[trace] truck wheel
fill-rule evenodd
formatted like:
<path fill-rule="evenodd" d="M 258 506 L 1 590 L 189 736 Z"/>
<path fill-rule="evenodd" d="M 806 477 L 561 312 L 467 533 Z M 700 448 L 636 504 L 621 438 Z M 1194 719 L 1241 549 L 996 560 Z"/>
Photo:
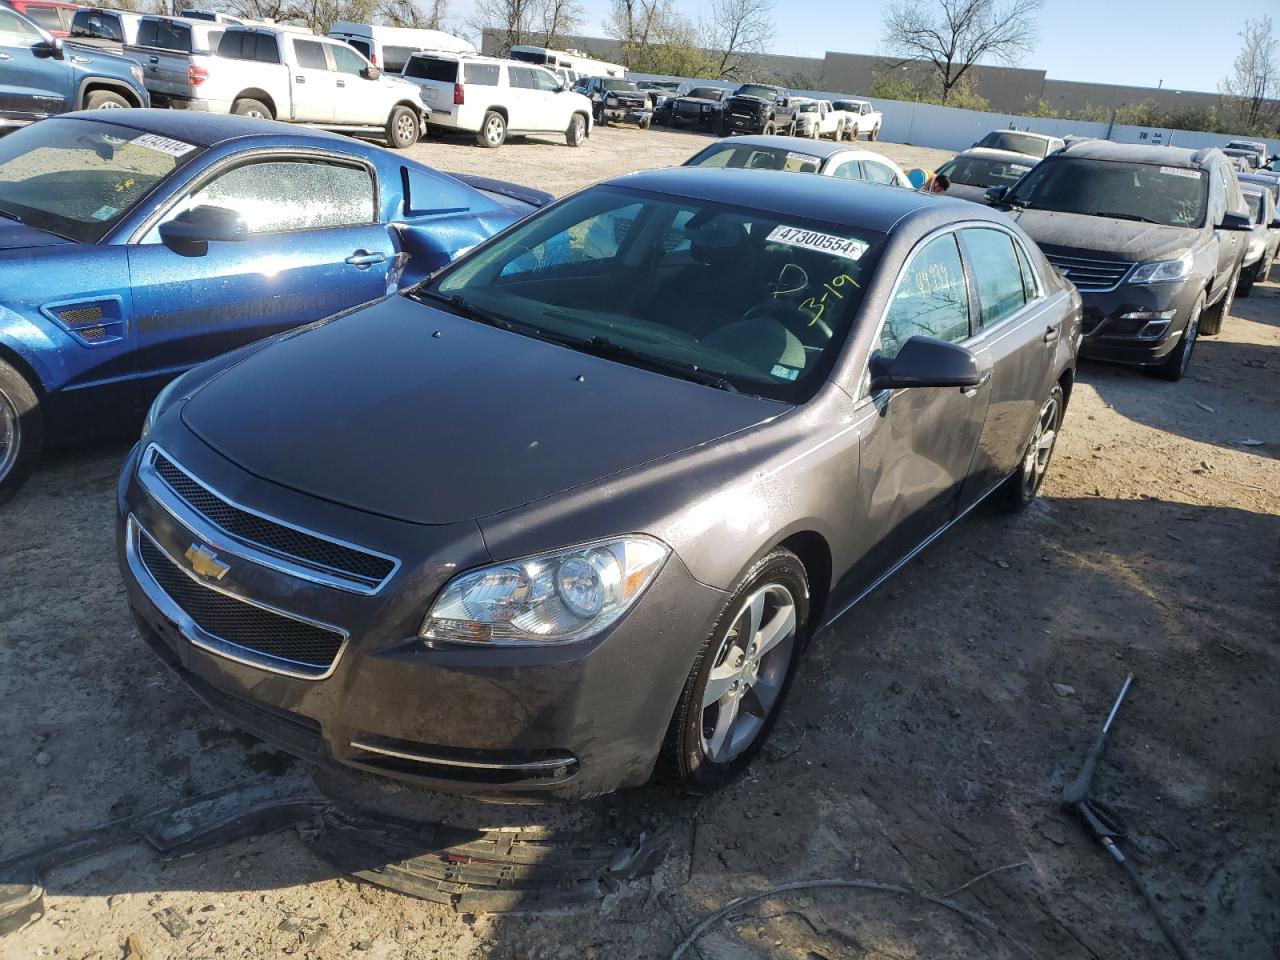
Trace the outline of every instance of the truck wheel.
<path fill-rule="evenodd" d="M 388 146 L 394 149 L 406 149 L 414 145 L 419 139 L 420 124 L 417 115 L 408 107 L 401 105 L 396 105 L 391 111 L 386 125 L 385 136 Z"/>
<path fill-rule="evenodd" d="M 642 118 L 636 122 L 639 129 L 649 129 L 651 122 L 650 118 Z"/>
<path fill-rule="evenodd" d="M 0 504 L 7 502 L 23 484 L 33 471 L 40 458 L 43 440 L 43 420 L 37 395 L 23 376 L 11 366 L 0 360 Z"/>
<path fill-rule="evenodd" d="M 869 132 L 868 138 L 870 141 L 874 141 L 878 140 L 879 133 L 881 128 L 877 125 Z"/>
<path fill-rule="evenodd" d="M 1261 260 L 1257 265 L 1251 269 L 1246 271 L 1242 270 L 1236 292 L 1237 297 L 1246 298 L 1249 296 L 1253 286 L 1261 274 L 1263 265 Z"/>
<path fill-rule="evenodd" d="M 762 130 L 762 135 L 768 136 L 776 134 L 776 129 L 775 124 L 771 121 L 766 122 Z"/>
<path fill-rule="evenodd" d="M 495 111 L 487 111 L 484 117 L 482 125 L 476 136 L 477 142 L 480 146 L 488 148 L 498 148 L 505 142 L 507 131 L 506 119 L 501 114 Z"/>
<path fill-rule="evenodd" d="M 1151 376 L 1173 382 L 1179 381 L 1186 374 L 1198 334 L 1203 328 L 1203 318 L 1204 298 L 1202 294 L 1195 304 L 1177 346 L 1170 353 L 1161 364 L 1144 367 L 1144 372 Z"/>
<path fill-rule="evenodd" d="M 232 106 L 232 113 L 236 115 L 264 119 L 274 119 L 270 109 L 260 101 L 248 98 L 244 98 L 235 101 Z"/>
<path fill-rule="evenodd" d="M 128 108 L 132 105 L 120 94 L 109 91 L 96 90 L 89 93 L 85 101 L 85 109 L 91 110 Z"/>
<path fill-rule="evenodd" d="M 580 147 L 586 138 L 586 122 L 583 114 L 574 114 L 571 119 L 569 126 L 566 132 L 566 138 L 567 144 L 571 147 Z"/>

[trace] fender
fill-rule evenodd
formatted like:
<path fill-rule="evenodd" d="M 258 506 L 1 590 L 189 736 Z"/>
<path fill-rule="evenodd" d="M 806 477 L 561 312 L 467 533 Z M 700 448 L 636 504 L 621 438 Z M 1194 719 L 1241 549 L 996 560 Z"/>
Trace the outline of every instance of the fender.
<path fill-rule="evenodd" d="M 150 105 L 149 95 L 145 96 L 139 94 L 138 90 L 128 83 L 121 80 L 94 75 L 83 78 L 79 83 L 76 94 L 74 110 L 84 110 L 87 97 L 87 88 L 91 86 L 109 89 L 119 93 L 138 106 L 145 107 Z"/>

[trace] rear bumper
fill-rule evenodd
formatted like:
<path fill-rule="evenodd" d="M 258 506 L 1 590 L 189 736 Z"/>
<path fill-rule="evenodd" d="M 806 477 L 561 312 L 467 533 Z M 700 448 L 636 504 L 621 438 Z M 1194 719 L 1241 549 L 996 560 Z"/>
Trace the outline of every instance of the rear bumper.
<path fill-rule="evenodd" d="M 226 110 L 216 110 L 211 107 L 211 101 L 201 100 L 178 94 L 150 91 L 152 107 L 208 113 L 229 113 L 229 104 Z"/>
<path fill-rule="evenodd" d="M 1140 285 L 1123 284 L 1113 291 L 1096 293 L 1082 291 L 1084 337 L 1080 350 L 1081 356 L 1131 364 L 1150 364 L 1160 362 L 1178 345 L 1197 298 L 1204 288 L 1204 281 L 1194 279 L 1180 283 Z"/>

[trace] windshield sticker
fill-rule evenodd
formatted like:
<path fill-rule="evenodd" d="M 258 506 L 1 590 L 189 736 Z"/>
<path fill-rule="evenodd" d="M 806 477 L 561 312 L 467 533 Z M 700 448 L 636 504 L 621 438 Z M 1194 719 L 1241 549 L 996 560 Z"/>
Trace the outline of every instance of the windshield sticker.
<path fill-rule="evenodd" d="M 802 153 L 789 151 L 787 154 L 788 159 L 804 163 L 813 163 L 821 166 L 821 158 L 815 156 Z"/>
<path fill-rule="evenodd" d="M 1164 175 L 1176 176 L 1193 179 L 1199 179 L 1201 175 L 1200 171 L 1185 168 L 1161 166 L 1158 171 Z"/>
<path fill-rule="evenodd" d="M 784 225 L 779 225 L 773 229 L 766 239 L 769 242 L 781 243 L 793 247 L 813 250 L 830 254 L 857 262 L 868 248 L 868 244 L 862 241 Z"/>
<path fill-rule="evenodd" d="M 160 136 L 155 134 L 145 134 L 131 141 L 132 145 L 145 147 L 176 158 L 181 157 L 195 149 L 194 145 L 177 140 Z"/>
<path fill-rule="evenodd" d="M 771 375 L 775 377 L 792 381 L 796 380 L 800 372 L 798 369 L 789 367 L 779 364 L 775 364 L 772 368 Z"/>
<path fill-rule="evenodd" d="M 91 216 L 94 220 L 101 222 L 109 220 L 118 212 L 118 208 L 110 205 L 103 205 L 92 213 Z"/>

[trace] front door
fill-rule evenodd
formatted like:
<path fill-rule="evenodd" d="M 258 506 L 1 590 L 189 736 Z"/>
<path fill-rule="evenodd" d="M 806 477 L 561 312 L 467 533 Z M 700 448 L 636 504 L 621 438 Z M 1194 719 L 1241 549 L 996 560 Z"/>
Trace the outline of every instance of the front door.
<path fill-rule="evenodd" d="M 568 129 L 569 117 L 566 99 L 560 96 L 560 81 L 551 73 L 541 68 L 532 71 L 535 88 L 524 93 L 529 106 L 526 129 L 548 132 L 562 132 Z"/>
<path fill-rule="evenodd" d="M 362 73 L 371 65 L 354 50 L 342 43 L 326 44 L 332 57 L 335 72 L 331 76 L 334 84 L 333 119 L 334 124 L 385 124 L 389 114 L 385 96 L 377 81 L 368 80 Z"/>
<path fill-rule="evenodd" d="M 192 206 L 209 205 L 236 210 L 246 219 L 250 236 L 239 242 L 211 241 L 200 255 L 182 254 L 160 242 L 157 226 L 128 251 L 136 321 L 139 371 L 151 380 L 152 390 L 176 373 L 243 344 L 385 296 L 397 249 L 387 225 L 378 222 L 373 176 L 366 166 L 333 158 L 272 158 L 241 163 L 198 182 L 164 214 L 167 219 Z"/>
<path fill-rule="evenodd" d="M 27 119 L 63 112 L 69 95 L 73 70 L 68 64 L 49 56 L 37 56 L 34 47 L 45 39 L 37 30 L 11 10 L 0 5 L 0 117 Z"/>
<path fill-rule="evenodd" d="M 294 54 L 295 65 L 291 68 L 292 80 L 291 85 L 294 119 L 301 122 L 320 123 L 330 123 L 334 121 L 334 109 L 335 74 L 331 69 L 325 54 L 325 45 L 315 40 L 295 36 L 291 41 Z"/>
<path fill-rule="evenodd" d="M 851 600 L 868 589 L 955 517 L 985 419 L 989 394 L 987 385 L 971 388 L 915 388 L 869 393 L 867 378 L 860 399 L 860 462 L 857 491 L 847 513 L 855 528 L 858 558 L 838 588 L 839 600 Z M 971 337 L 971 304 L 968 283 L 954 232 L 931 238 L 913 253 L 901 275 L 887 311 L 879 339 L 872 352 L 891 360 L 911 336 L 924 335 L 960 344 Z"/>

